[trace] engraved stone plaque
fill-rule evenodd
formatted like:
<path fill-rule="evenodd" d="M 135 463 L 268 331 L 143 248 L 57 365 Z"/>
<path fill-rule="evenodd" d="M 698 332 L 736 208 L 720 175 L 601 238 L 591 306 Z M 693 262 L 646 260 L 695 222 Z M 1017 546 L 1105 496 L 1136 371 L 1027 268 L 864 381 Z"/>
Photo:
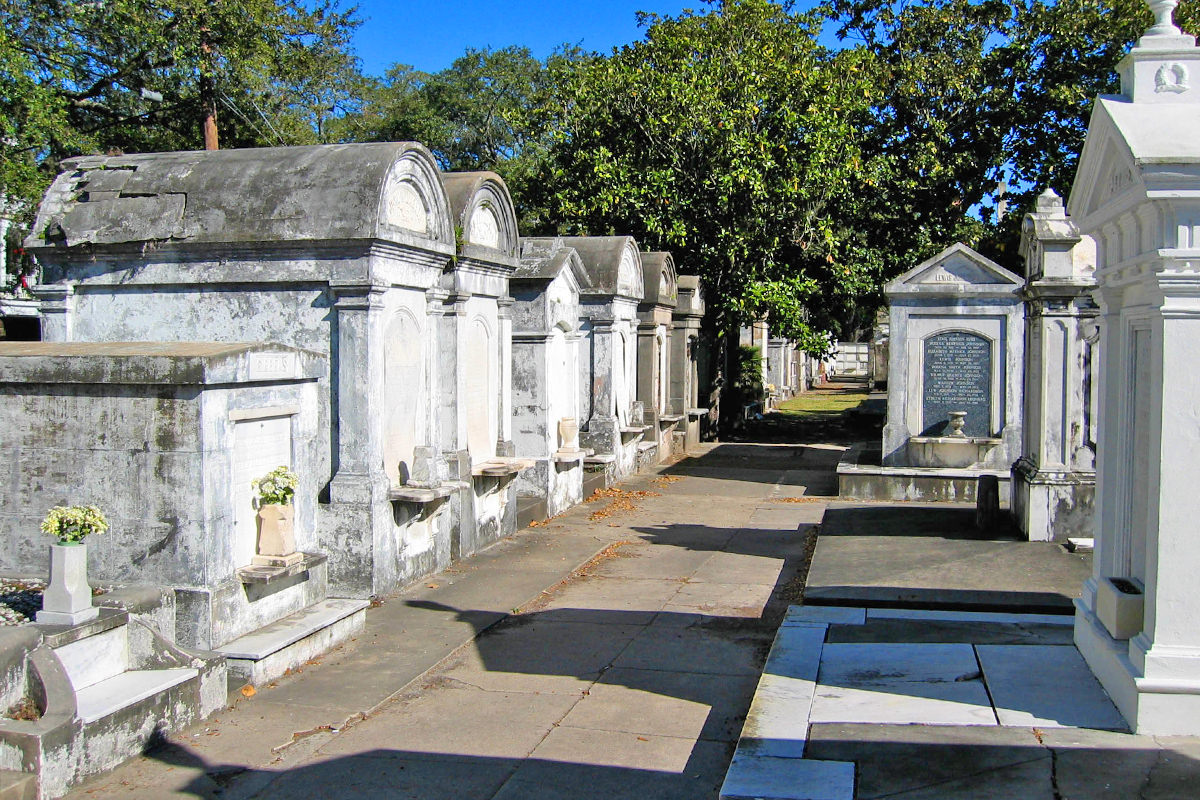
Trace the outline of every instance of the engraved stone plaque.
<path fill-rule="evenodd" d="M 991 435 L 992 388 L 992 343 L 985 337 L 965 332 L 953 331 L 931 336 L 924 341 L 922 412 L 922 436 L 946 436 L 949 411 L 965 411 L 967 415 L 963 433 L 970 437 L 985 437 Z"/>

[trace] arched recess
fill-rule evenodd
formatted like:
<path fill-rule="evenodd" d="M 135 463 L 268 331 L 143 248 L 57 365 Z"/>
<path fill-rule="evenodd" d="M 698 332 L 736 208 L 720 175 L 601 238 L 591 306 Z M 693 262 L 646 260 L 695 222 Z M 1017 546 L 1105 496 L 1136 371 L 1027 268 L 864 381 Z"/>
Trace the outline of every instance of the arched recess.
<path fill-rule="evenodd" d="M 667 339 L 664 328 L 660 326 L 656 331 L 656 352 L 658 359 L 658 368 L 656 372 L 656 378 L 655 395 L 658 411 L 665 414 L 668 410 L 669 386 L 669 356 Z"/>
<path fill-rule="evenodd" d="M 385 384 L 384 406 L 385 410 L 383 447 L 385 472 L 393 485 L 400 485 L 410 478 L 414 448 L 422 444 L 422 425 L 428 416 L 428 394 L 426 387 L 423 352 L 423 331 L 418 318 L 407 309 L 399 309 L 392 315 L 385 332 L 384 366 Z"/>
<path fill-rule="evenodd" d="M 429 152 L 419 144 L 411 143 L 393 163 L 384 182 L 378 213 L 381 235 L 388 229 L 397 229 L 453 246 L 455 239 L 450 205 L 435 162 Z"/>
<path fill-rule="evenodd" d="M 468 324 L 465 351 L 465 386 L 466 395 L 464 406 L 466 414 L 467 444 L 472 460 L 476 462 L 494 457 L 498 433 L 498 372 L 495 355 L 492 348 L 493 334 L 486 321 L 481 317 L 476 317 Z"/>
<path fill-rule="evenodd" d="M 630 386 L 634 385 L 628 373 L 627 363 L 629 362 L 627 346 L 627 337 L 623 331 L 616 331 L 613 339 L 614 343 L 612 365 L 612 392 L 613 412 L 617 418 L 619 425 L 623 427 L 629 424 L 628 416 L 630 405 Z"/>
<path fill-rule="evenodd" d="M 506 185 L 500 176 L 491 172 L 467 172 L 463 173 L 443 173 L 441 179 L 446 192 L 455 226 L 461 232 L 460 251 L 467 246 L 481 247 L 513 257 L 517 256 L 519 237 L 515 208 Z"/>

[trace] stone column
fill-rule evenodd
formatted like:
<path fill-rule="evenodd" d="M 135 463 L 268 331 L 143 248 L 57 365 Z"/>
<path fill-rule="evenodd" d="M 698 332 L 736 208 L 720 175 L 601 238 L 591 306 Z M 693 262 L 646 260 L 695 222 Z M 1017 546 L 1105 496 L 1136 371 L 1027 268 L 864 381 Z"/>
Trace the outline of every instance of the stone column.
<path fill-rule="evenodd" d="M 71 341 L 74 292 L 72 286 L 64 284 L 39 284 L 32 289 L 39 302 L 39 310 L 42 316 L 42 337 L 44 341 L 63 342 Z"/>
<path fill-rule="evenodd" d="M 617 341 L 614 330 L 615 320 L 611 317 L 591 319 L 592 358 L 591 373 L 591 397 L 593 413 L 587 423 L 587 431 L 581 431 L 582 446 L 594 449 L 597 454 L 614 454 L 620 442 L 619 424 L 614 409 L 613 379 L 614 351 Z"/>
<path fill-rule="evenodd" d="M 1100 429 L 1094 571 L 1077 606 L 1075 641 L 1085 660 L 1136 733 L 1155 735 L 1197 735 L 1200 730 L 1200 598 L 1195 579 L 1200 570 L 1200 538 L 1195 534 L 1200 507 L 1194 468 L 1200 448 L 1200 372 L 1195 367 L 1200 351 L 1200 178 L 1193 167 L 1200 158 L 1200 145 L 1194 133 L 1200 123 L 1200 88 L 1190 82 L 1200 75 L 1200 49 L 1169 22 L 1170 3 L 1151 3 L 1160 7 L 1159 21 L 1120 63 L 1122 95 L 1098 98 L 1071 198 L 1071 213 L 1082 231 L 1097 240 L 1097 272 L 1102 318 Z"/>
<path fill-rule="evenodd" d="M 1050 541 L 1092 537 L 1096 442 L 1087 439 L 1094 410 L 1091 406 L 1090 388 L 1093 377 L 1093 360 L 1086 334 L 1100 313 L 1090 294 L 1096 288 L 1094 242 L 1081 236 L 1075 224 L 1067 217 L 1061 198 L 1049 189 L 1038 198 L 1035 211 L 1027 215 L 1023 225 L 1022 255 L 1026 263 L 1027 280 L 1021 293 L 1026 305 L 1025 415 L 1022 454 L 1013 466 L 1012 507 L 1019 527 L 1030 541 Z"/>
<path fill-rule="evenodd" d="M 381 337 L 376 330 L 382 307 L 383 287 L 356 283 L 331 283 L 336 315 L 336 339 L 332 342 L 335 392 L 332 423 L 337 462 L 329 491 L 332 529 L 323 545 L 329 556 L 329 583 L 340 596 L 366 597 L 376 592 L 376 569 L 390 569 L 394 560 L 376 550 L 390 541 L 391 519 L 374 511 L 387 507 L 389 481 L 383 467 L 382 437 L 384 387 Z"/>

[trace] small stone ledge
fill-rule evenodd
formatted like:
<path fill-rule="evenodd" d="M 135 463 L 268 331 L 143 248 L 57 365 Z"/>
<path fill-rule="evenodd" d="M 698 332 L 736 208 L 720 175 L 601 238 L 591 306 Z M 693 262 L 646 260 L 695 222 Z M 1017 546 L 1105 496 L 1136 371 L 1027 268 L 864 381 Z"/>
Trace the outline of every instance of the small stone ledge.
<path fill-rule="evenodd" d="M 560 449 L 553 454 L 551 458 L 556 463 L 560 464 L 567 463 L 571 463 L 583 461 L 594 454 L 594 450 L 588 449 Z"/>
<path fill-rule="evenodd" d="M 624 426 L 619 429 L 621 434 L 627 436 L 632 436 L 642 434 L 651 429 L 651 426 L 645 425 L 640 426 Z"/>
<path fill-rule="evenodd" d="M 306 572 L 314 567 L 327 561 L 327 555 L 322 553 L 302 553 L 303 558 L 295 564 L 284 566 L 253 565 L 241 568 L 236 571 L 239 580 L 244 584 L 268 585 L 282 579 Z"/>
<path fill-rule="evenodd" d="M 510 477 L 534 466 L 535 462 L 531 459 L 497 457 L 472 466 L 472 477 Z"/>
<path fill-rule="evenodd" d="M 709 414 L 710 409 L 706 408 L 689 408 L 687 411 L 687 416 L 690 417 L 697 418 L 705 416 Z"/>
<path fill-rule="evenodd" d="M 657 442 L 651 441 L 647 441 L 638 443 L 637 448 L 639 452 L 644 452 L 657 449 L 658 447 Z"/>
<path fill-rule="evenodd" d="M 328 599 L 286 617 L 236 639 L 215 650 L 228 658 L 254 660 L 260 660 L 301 640 L 341 620 L 367 608 L 369 601 L 348 599 Z"/>
<path fill-rule="evenodd" d="M 404 485 L 390 488 L 387 496 L 390 501 L 423 504 L 434 503 L 448 498 L 453 493 L 453 488 L 445 485 L 429 487 L 410 485 Z"/>
<path fill-rule="evenodd" d="M 122 609 L 100 607 L 98 616 L 88 621 L 74 626 L 40 624 L 36 625 L 43 633 L 43 642 L 53 650 L 74 642 L 112 630 L 128 623 L 129 613 Z"/>
<path fill-rule="evenodd" d="M 658 422 L 662 425 L 673 425 L 684 419 L 684 415 L 660 415 L 658 418 Z"/>
<path fill-rule="evenodd" d="M 608 453 L 599 453 L 584 458 L 585 465 L 593 465 L 597 466 L 611 464 L 616 461 L 616 455 Z"/>

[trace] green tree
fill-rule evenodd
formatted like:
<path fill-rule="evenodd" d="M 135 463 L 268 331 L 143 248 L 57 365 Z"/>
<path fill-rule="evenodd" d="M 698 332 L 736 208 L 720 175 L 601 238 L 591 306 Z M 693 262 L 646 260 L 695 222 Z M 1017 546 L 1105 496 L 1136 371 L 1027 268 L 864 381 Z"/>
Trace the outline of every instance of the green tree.
<path fill-rule="evenodd" d="M 61 157 L 83 152 L 116 150 L 132 152 L 194 148 L 203 144 L 203 123 L 216 112 L 223 142 L 230 145 L 278 144 L 315 139 L 313 110 L 335 107 L 327 86 L 357 70 L 349 51 L 349 36 L 356 24 L 352 11 L 340 12 L 332 2 L 305 3 L 295 0 L 0 0 L 0 118 L 4 118 L 5 136 L 0 151 L 0 194 L 33 203 Z"/>
<path fill-rule="evenodd" d="M 512 46 L 500 49 L 469 49 L 445 69 L 433 74 L 418 72 L 403 64 L 394 65 L 373 89 L 361 115 L 344 119 L 345 136 L 362 140 L 416 140 L 428 145 L 444 170 L 494 170 L 503 176 L 513 195 L 525 234 L 543 230 L 549 225 L 546 213 L 544 172 L 551 132 L 561 113 L 554 102 L 553 87 L 582 54 L 572 48 L 562 48 L 544 61 L 535 58 L 527 48 Z"/>
<path fill-rule="evenodd" d="M 816 351 L 824 347 L 802 310 L 825 303 L 830 285 L 856 280 L 854 265 L 845 261 L 847 240 L 836 220 L 847 215 L 865 189 L 878 182 L 878 161 L 861 147 L 874 86 L 872 57 L 861 49 L 832 53 L 817 45 L 818 19 L 765 0 L 728 0 L 703 12 L 686 11 L 678 17 L 643 16 L 645 39 L 604 57 L 581 62 L 560 86 L 559 104 L 565 112 L 554 150 L 554 208 L 568 231 L 589 234 L 630 233 L 650 248 L 672 250 L 682 269 L 704 277 L 711 314 L 710 324 L 723 334 L 767 312 L 774 328 L 801 339 Z"/>

